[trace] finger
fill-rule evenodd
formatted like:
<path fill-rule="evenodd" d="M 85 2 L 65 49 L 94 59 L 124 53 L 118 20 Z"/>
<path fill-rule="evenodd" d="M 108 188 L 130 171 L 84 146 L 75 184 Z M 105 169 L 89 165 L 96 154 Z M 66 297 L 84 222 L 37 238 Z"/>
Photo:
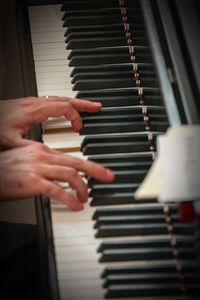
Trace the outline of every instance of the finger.
<path fill-rule="evenodd" d="M 35 144 L 37 144 L 39 143 L 33 140 L 29 139 L 22 138 L 19 134 L 19 136 L 14 136 L 16 137 L 12 138 L 12 144 L 10 144 L 11 149 L 12 148 L 17 147 L 22 147 Z"/>
<path fill-rule="evenodd" d="M 34 101 L 32 106 L 27 106 L 29 113 L 25 114 L 28 116 L 24 120 L 25 125 L 29 125 L 34 122 L 39 123 L 44 121 L 50 117 L 60 117 L 64 115 L 67 119 L 71 121 L 73 129 L 79 132 L 82 127 L 82 121 L 80 116 L 78 112 L 84 111 L 91 112 L 95 112 L 101 110 L 101 103 L 84 100 L 70 98 L 64 97 L 51 97 L 48 99 L 42 98 L 34 98 L 38 101 Z M 31 112 L 30 110 L 31 107 Z"/>
<path fill-rule="evenodd" d="M 96 102 L 91 100 L 87 100 L 74 98 L 64 97 L 51 97 L 51 98 L 43 100 L 43 102 L 47 103 L 49 108 L 50 105 L 55 106 L 59 105 L 59 106 L 63 107 L 64 104 L 64 107 L 67 103 L 72 105 L 77 111 L 82 112 L 84 111 L 89 112 L 95 112 L 99 111 L 102 107 L 102 105 L 100 102 Z"/>
<path fill-rule="evenodd" d="M 64 117 L 65 115 L 66 119 L 70 121 L 73 129 L 75 132 L 79 132 L 81 129 L 83 125 L 82 120 L 78 112 L 72 107 L 74 106 L 69 106 L 69 107 L 65 113 L 64 112 Z"/>
<path fill-rule="evenodd" d="M 60 187 L 56 185 L 56 184 L 45 179 L 41 179 L 40 182 L 40 193 L 50 198 L 52 198 L 56 200 L 69 206 L 72 210 L 79 211 L 83 209 L 83 205 L 82 203 L 78 201 L 78 199 L 65 191 Z"/>
<path fill-rule="evenodd" d="M 51 150 L 52 154 L 48 156 L 48 163 L 50 163 L 58 165 L 63 165 L 74 168 L 84 173 L 101 181 L 106 182 L 111 182 L 113 181 L 115 176 L 114 172 L 107 168 L 97 163 L 89 161 L 86 161 L 82 159 L 68 155 L 65 155 L 54 150 Z"/>
<path fill-rule="evenodd" d="M 87 186 L 84 182 L 83 180 L 76 170 L 72 168 L 61 166 L 52 165 L 50 166 L 42 165 L 41 167 L 41 171 L 42 175 L 51 180 L 54 180 L 64 182 L 68 182 L 68 183 L 72 189 L 73 189 L 77 192 L 77 196 L 80 202 L 86 202 L 88 197 Z"/>
<path fill-rule="evenodd" d="M 30 127 L 28 126 L 24 126 L 26 127 L 21 128 L 21 136 L 25 136 L 28 132 Z"/>
<path fill-rule="evenodd" d="M 50 117 L 58 117 L 65 116 L 72 124 L 72 126 L 75 131 L 79 131 L 82 127 L 82 121 L 80 116 L 78 112 L 69 101 L 48 100 L 48 101 L 42 100 L 44 101 L 38 101 L 36 105 L 29 111 L 28 117 L 24 122 L 29 125 L 32 123 L 40 123 L 46 120 Z"/>
<path fill-rule="evenodd" d="M 90 112 L 95 112 L 99 111 L 102 107 L 102 104 L 100 102 L 96 102 L 87 100 L 83 100 L 74 98 L 75 99 L 71 98 L 69 99 L 71 100 L 69 100 L 71 104 L 72 104 L 74 108 L 80 112 L 85 112 L 83 111 Z"/>
<path fill-rule="evenodd" d="M 23 139 L 20 134 L 17 130 L 11 130 L 6 132 L 6 135 L 1 136 L 1 139 L 2 149 L 10 149 L 12 148 L 25 146 L 31 143 L 32 141 L 27 139 Z"/>

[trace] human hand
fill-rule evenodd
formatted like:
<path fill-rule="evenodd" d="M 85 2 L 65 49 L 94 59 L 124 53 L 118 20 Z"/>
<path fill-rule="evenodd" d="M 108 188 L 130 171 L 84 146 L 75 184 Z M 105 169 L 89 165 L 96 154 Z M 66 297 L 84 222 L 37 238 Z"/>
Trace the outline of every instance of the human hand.
<path fill-rule="evenodd" d="M 99 180 L 106 182 L 112 182 L 114 178 L 114 173 L 108 169 L 94 162 L 87 161 L 52 150 L 43 144 L 35 142 L 35 143 L 22 147 L 0 152 L 0 200 L 16 200 L 35 196 L 41 194 L 59 201 L 69 206 L 73 210 L 82 210 L 85 202 L 87 201 L 87 186 L 84 182 L 79 172 L 80 171 Z M 69 186 L 76 191 L 76 196 L 74 196 L 58 186 L 58 182 L 68 182 Z"/>
<path fill-rule="evenodd" d="M 59 117 L 64 115 L 71 122 L 73 130 L 77 132 L 82 128 L 82 121 L 79 112 L 85 111 L 90 112 L 97 112 L 102 108 L 100 103 L 84 100 L 75 99 L 66 97 L 57 97 L 51 96 L 47 99 L 44 97 L 31 97 L 19 99 L 11 100 L 6 100 L 0 101 L 0 149 L 10 149 L 16 147 L 24 146 L 30 144 L 32 141 L 25 138 L 24 137 L 33 123 L 40 123 L 44 121 L 50 117 Z"/>

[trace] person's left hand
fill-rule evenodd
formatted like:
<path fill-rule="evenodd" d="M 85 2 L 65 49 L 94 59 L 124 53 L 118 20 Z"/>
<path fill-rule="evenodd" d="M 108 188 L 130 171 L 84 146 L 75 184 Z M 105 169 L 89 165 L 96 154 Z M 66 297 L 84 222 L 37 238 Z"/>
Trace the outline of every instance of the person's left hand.
<path fill-rule="evenodd" d="M 79 112 L 85 111 L 90 112 L 98 112 L 101 108 L 101 103 L 84 100 L 76 99 L 65 97 L 57 97 L 51 96 L 47 99 L 44 97 L 31 97 L 19 99 L 11 100 L 6 100 L 0 101 L 0 149 L 10 149 L 16 147 L 24 146 L 34 142 L 23 137 L 27 134 L 30 127 L 33 123 L 40 123 L 44 121 L 50 117 L 59 117 L 64 115 L 71 122 L 73 130 L 77 132 L 82 128 L 82 121 Z"/>

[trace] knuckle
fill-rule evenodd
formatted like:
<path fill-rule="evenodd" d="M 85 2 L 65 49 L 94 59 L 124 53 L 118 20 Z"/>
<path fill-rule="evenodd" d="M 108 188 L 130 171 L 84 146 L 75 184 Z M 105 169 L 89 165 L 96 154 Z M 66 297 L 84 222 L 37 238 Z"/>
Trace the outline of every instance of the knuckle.
<path fill-rule="evenodd" d="M 46 146 L 42 144 L 38 144 L 40 143 L 33 145 L 33 156 L 36 160 L 43 161 L 46 157 L 47 153 L 46 150 Z"/>
<path fill-rule="evenodd" d="M 44 192 L 48 195 L 49 195 L 54 198 L 55 198 L 59 197 L 57 196 L 60 195 L 61 191 L 60 190 L 57 186 L 53 185 L 48 185 L 50 186 L 46 186 Z"/>
<path fill-rule="evenodd" d="M 25 178 L 27 182 L 28 182 L 32 184 L 34 183 L 35 186 L 39 186 L 40 180 L 40 179 L 34 171 L 33 169 L 31 173 L 30 171 Z"/>
<path fill-rule="evenodd" d="M 35 143 L 36 149 L 37 149 L 41 151 L 46 151 L 48 148 L 45 144 L 41 143 Z"/>
<path fill-rule="evenodd" d="M 72 179 L 77 177 L 77 175 L 78 175 L 76 170 L 72 168 L 68 168 L 68 173 L 70 177 L 71 179 L 72 177 Z"/>
<path fill-rule="evenodd" d="M 26 98 L 27 103 L 33 104 L 37 104 L 39 102 L 37 100 L 39 99 L 36 97 L 29 96 L 27 97 Z"/>
<path fill-rule="evenodd" d="M 81 159 L 77 158 L 73 158 L 73 165 L 75 169 L 77 169 L 81 167 L 82 165 L 83 167 L 84 161 Z"/>

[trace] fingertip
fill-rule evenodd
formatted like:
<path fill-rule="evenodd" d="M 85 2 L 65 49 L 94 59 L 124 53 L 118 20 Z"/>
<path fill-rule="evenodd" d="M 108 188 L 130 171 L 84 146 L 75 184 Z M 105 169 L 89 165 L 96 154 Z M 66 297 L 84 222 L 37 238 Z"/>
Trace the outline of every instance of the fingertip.
<path fill-rule="evenodd" d="M 93 102 L 93 104 L 99 107 L 102 107 L 102 103 L 100 102 Z"/>
<path fill-rule="evenodd" d="M 108 169 L 106 169 L 106 177 L 108 181 L 113 181 L 115 178 L 115 174 L 112 170 Z"/>
<path fill-rule="evenodd" d="M 86 192 L 85 195 L 81 195 L 80 194 L 79 199 L 81 203 L 86 203 L 88 199 L 88 193 L 86 188 Z"/>
<path fill-rule="evenodd" d="M 86 100 L 87 102 L 86 106 L 84 110 L 87 111 L 93 112 L 98 111 L 102 108 L 102 106 L 101 102 L 95 102 L 90 100 Z"/>
<path fill-rule="evenodd" d="M 100 110 L 102 108 L 102 104 L 99 102 L 93 102 L 93 106 L 97 109 Z"/>
<path fill-rule="evenodd" d="M 77 121 L 77 120 L 73 122 L 72 123 L 72 127 L 75 132 L 79 132 L 82 128 L 83 125 L 81 120 Z"/>
<path fill-rule="evenodd" d="M 83 203 L 79 202 L 78 199 L 76 199 L 74 198 L 71 203 L 71 200 L 69 204 L 69 201 L 67 204 L 69 208 L 73 211 L 81 211 L 85 208 L 84 207 Z"/>
<path fill-rule="evenodd" d="M 72 210 L 77 211 L 82 211 L 84 209 L 84 205 L 82 204 L 78 205 L 73 209 L 72 207 Z"/>

